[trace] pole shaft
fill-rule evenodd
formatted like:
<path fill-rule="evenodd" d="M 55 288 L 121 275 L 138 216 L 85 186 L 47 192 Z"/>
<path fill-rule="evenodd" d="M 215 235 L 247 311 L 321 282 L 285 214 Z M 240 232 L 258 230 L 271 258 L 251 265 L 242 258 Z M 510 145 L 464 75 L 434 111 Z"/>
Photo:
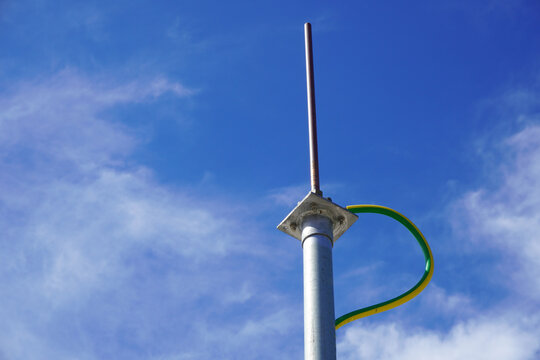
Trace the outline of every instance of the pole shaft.
<path fill-rule="evenodd" d="M 315 96 L 314 81 L 313 58 L 311 24 L 306 22 L 304 26 L 305 34 L 305 45 L 306 67 L 307 92 L 308 108 L 309 134 L 310 160 L 311 191 L 319 195 L 322 194 L 320 189 L 319 176 L 318 151 L 317 137 L 316 118 Z"/>
<path fill-rule="evenodd" d="M 304 336 L 305 360 L 336 360 L 335 316 L 334 303 L 332 257 L 332 223 L 329 218 L 318 215 L 312 215 L 304 218 L 302 226 L 302 234 L 304 281 Z"/>

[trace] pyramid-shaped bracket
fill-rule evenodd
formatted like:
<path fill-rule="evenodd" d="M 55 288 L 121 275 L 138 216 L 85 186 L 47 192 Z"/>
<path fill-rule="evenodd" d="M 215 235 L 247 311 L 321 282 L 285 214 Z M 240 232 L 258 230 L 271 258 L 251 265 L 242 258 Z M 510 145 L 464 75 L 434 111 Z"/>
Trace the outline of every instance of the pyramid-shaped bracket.
<path fill-rule="evenodd" d="M 302 241 L 301 235 L 302 231 L 302 222 L 305 217 L 311 215 L 321 215 L 330 218 L 333 223 L 333 239 L 334 243 L 359 217 L 346 209 L 312 192 L 310 192 L 287 216 L 278 226 L 277 228 L 285 233 L 290 235 L 299 240 Z"/>

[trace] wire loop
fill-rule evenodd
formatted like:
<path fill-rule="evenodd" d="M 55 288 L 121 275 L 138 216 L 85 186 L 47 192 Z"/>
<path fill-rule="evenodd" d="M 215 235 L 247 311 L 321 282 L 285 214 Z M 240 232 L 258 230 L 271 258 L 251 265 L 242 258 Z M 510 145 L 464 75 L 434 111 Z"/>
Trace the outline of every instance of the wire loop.
<path fill-rule="evenodd" d="M 399 222 L 407 228 L 417 240 L 423 252 L 425 259 L 425 270 L 421 279 L 410 289 L 404 293 L 396 297 L 386 301 L 350 312 L 338 318 L 335 323 L 336 330 L 346 324 L 358 319 L 389 310 L 403 304 L 412 299 L 422 292 L 432 278 L 433 272 L 433 256 L 429 245 L 420 230 L 406 217 L 400 213 L 387 207 L 376 205 L 349 205 L 346 208 L 353 213 L 372 213 L 381 214 L 390 217 Z"/>

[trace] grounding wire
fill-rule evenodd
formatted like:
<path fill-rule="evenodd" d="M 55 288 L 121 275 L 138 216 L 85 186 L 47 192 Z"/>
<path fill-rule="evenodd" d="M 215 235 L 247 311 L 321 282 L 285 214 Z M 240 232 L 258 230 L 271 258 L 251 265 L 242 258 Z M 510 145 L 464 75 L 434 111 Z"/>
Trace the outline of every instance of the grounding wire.
<path fill-rule="evenodd" d="M 422 249 L 425 260 L 425 270 L 423 275 L 419 281 L 411 288 L 402 294 L 389 300 L 350 312 L 338 318 L 335 322 L 335 328 L 337 329 L 346 324 L 358 319 L 389 310 L 403 304 L 412 299 L 422 292 L 432 278 L 433 272 L 433 258 L 431 250 L 425 238 L 418 228 L 406 217 L 402 214 L 394 210 L 387 207 L 376 205 L 350 205 L 345 208 L 353 213 L 372 213 L 381 214 L 390 217 L 404 225 L 413 235 Z"/>

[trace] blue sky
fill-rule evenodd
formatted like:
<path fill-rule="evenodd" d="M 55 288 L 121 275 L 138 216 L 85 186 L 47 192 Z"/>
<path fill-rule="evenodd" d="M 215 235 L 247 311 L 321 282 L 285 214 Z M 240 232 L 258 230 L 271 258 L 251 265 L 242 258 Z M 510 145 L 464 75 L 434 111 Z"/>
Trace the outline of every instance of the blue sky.
<path fill-rule="evenodd" d="M 390 206 L 411 218 L 427 237 L 435 256 L 435 274 L 425 293 L 400 308 L 346 325 L 337 332 L 339 359 L 536 359 L 540 358 L 540 7 L 536 1 L 453 1 L 273 2 L 13 1 L 0 1 L 0 304 L 0 359 L 301 359 L 303 355 L 302 258 L 300 243 L 274 229 L 309 189 L 303 22 L 312 22 L 322 191 L 340 205 L 369 203 Z M 398 223 L 364 214 L 333 248 L 337 315 L 390 298 L 411 287 L 422 274 L 424 260 L 415 242 Z"/>

